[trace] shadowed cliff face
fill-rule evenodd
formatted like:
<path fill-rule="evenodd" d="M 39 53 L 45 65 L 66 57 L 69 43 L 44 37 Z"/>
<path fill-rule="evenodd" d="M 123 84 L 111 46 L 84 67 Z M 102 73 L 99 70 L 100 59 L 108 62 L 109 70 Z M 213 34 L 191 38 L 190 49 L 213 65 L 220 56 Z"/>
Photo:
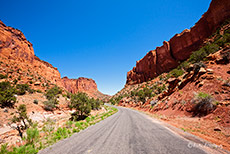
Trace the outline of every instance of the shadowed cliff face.
<path fill-rule="evenodd" d="M 40 90 L 44 91 L 50 87 L 47 85 L 57 85 L 63 88 L 72 93 L 83 92 L 87 93 L 90 96 L 97 98 L 98 96 L 102 97 L 104 95 L 98 91 L 97 86 L 94 80 L 85 78 L 69 79 L 66 77 L 62 79 L 60 73 L 57 68 L 53 67 L 50 63 L 42 60 L 35 56 L 32 44 L 28 41 L 20 30 L 15 29 L 11 27 L 7 27 L 4 23 L 0 21 L 0 61 L 5 64 L 0 67 L 0 73 L 9 75 L 7 76 L 11 76 L 11 80 L 20 78 L 19 83 L 23 84 L 25 83 L 30 84 L 31 87 L 36 90 Z"/>
<path fill-rule="evenodd" d="M 136 66 L 132 70 L 127 73 L 127 79 L 126 84 L 130 85 L 131 84 L 135 84 L 144 82 L 154 78 L 164 72 L 169 71 L 177 66 L 179 61 L 183 61 L 190 57 L 192 52 L 200 48 L 202 45 L 205 39 L 207 39 L 226 19 L 230 18 L 230 0 L 213 0 L 210 5 L 209 9 L 193 27 L 189 30 L 185 30 L 181 33 L 176 35 L 167 42 L 165 40 L 162 47 L 158 47 L 154 50 L 149 52 L 146 56 L 139 61 L 137 61 Z"/>

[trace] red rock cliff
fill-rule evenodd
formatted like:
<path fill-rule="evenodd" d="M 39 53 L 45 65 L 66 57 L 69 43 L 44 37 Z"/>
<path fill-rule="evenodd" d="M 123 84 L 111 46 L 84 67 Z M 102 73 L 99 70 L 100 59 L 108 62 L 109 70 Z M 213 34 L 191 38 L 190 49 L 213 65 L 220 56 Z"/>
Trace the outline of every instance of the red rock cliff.
<path fill-rule="evenodd" d="M 0 52 L 1 56 L 6 58 L 13 59 L 17 59 L 23 61 L 33 62 L 34 57 L 34 53 L 32 45 L 29 41 L 28 42 L 22 32 L 18 30 L 11 27 L 7 27 L 1 20 L 0 22 Z"/>
<path fill-rule="evenodd" d="M 102 96 L 104 95 L 98 91 L 97 86 L 94 80 L 85 78 L 73 79 L 69 79 L 66 77 L 62 79 L 59 71 L 49 63 L 45 61 L 41 60 L 35 56 L 32 44 L 28 41 L 26 39 L 23 33 L 19 30 L 15 29 L 11 27 L 7 27 L 1 20 L 0 23 L 0 61 L 5 63 L 4 65 L 0 65 L 0 73 L 7 74 L 11 76 L 12 80 L 16 79 L 21 78 L 19 82 L 24 83 L 30 84 L 34 89 L 44 90 L 50 87 L 47 85 L 53 85 L 55 84 L 59 86 L 64 88 L 70 92 L 74 93 L 79 92 L 84 92 L 93 97 Z"/>
<path fill-rule="evenodd" d="M 77 79 L 69 79 L 68 77 L 64 77 L 63 79 L 62 77 L 63 85 L 68 91 L 72 93 L 83 92 L 90 92 L 92 93 L 98 91 L 96 82 L 94 80 L 86 78 L 81 77 Z"/>
<path fill-rule="evenodd" d="M 202 45 L 204 40 L 208 38 L 226 19 L 230 18 L 230 0 L 212 0 L 212 1 L 208 10 L 195 25 L 189 30 L 184 30 L 182 33 L 178 34 L 171 38 L 169 42 L 164 41 L 164 46 L 158 47 L 154 50 L 149 52 L 146 56 L 139 61 L 137 61 L 136 66 L 132 70 L 127 73 L 127 79 L 126 84 L 132 84 L 141 83 L 150 80 L 164 72 L 169 71 L 177 66 L 179 61 L 186 60 L 190 56 L 192 52 L 196 50 Z"/>

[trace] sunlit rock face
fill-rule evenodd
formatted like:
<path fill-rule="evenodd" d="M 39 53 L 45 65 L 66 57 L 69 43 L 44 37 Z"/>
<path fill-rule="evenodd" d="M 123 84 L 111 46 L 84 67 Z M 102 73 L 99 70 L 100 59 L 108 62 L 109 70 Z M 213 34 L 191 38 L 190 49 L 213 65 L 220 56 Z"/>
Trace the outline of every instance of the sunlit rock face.
<path fill-rule="evenodd" d="M 179 61 L 186 60 L 190 56 L 192 52 L 200 48 L 204 41 L 206 39 L 216 31 L 216 30 L 225 20 L 230 18 L 230 0 L 213 0 L 210 5 L 209 9 L 193 27 L 189 30 L 185 29 L 182 33 L 174 35 L 168 42 L 164 41 L 163 46 L 159 47 L 152 51 L 148 52 L 146 56 L 137 62 L 135 67 L 127 73 L 127 79 L 126 84 L 132 84 L 141 83 L 152 79 L 162 73 L 169 71 L 177 66 Z"/>

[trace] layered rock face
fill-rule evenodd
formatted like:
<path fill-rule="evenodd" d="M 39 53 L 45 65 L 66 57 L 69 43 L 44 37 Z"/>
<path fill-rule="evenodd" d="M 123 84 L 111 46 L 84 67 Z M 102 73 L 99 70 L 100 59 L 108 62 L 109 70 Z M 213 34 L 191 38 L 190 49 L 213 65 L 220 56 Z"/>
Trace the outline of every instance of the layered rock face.
<path fill-rule="evenodd" d="M 62 78 L 63 84 L 63 85 L 68 91 L 72 93 L 83 92 L 89 92 L 93 93 L 98 91 L 96 82 L 94 80 L 86 78 L 81 77 L 77 79 L 69 79 L 68 77 L 64 77 Z"/>
<path fill-rule="evenodd" d="M 164 72 L 169 71 L 177 66 L 179 61 L 186 60 L 190 56 L 192 52 L 200 48 L 204 41 L 206 39 L 215 32 L 218 27 L 227 19 L 230 18 L 230 0 L 213 0 L 210 5 L 209 9 L 195 25 L 189 30 L 185 30 L 181 33 L 174 36 L 168 42 L 164 41 L 163 46 L 155 48 L 157 50 L 150 51 L 144 58 L 137 62 L 136 66 L 132 70 L 127 73 L 127 79 L 126 84 L 135 84 L 144 82 L 154 78 Z"/>
<path fill-rule="evenodd" d="M 31 63 L 33 62 L 34 58 L 34 53 L 32 45 L 29 41 L 28 42 L 22 32 L 18 30 L 11 27 L 7 27 L 1 20 L 0 22 L 0 52 L 1 56 L 6 58 L 13 59 L 17 59 L 21 61 L 27 61 Z"/>
<path fill-rule="evenodd" d="M 33 89 L 38 90 L 38 89 L 43 91 L 49 88 L 50 85 L 57 85 L 60 87 L 62 87 L 70 92 L 75 93 L 80 92 L 84 92 L 93 97 L 102 96 L 103 94 L 98 91 L 97 86 L 94 80 L 85 78 L 73 79 L 69 79 L 66 77 L 62 79 L 60 73 L 57 68 L 53 67 L 50 63 L 42 60 L 35 56 L 32 44 L 28 41 L 20 30 L 15 29 L 11 27 L 7 27 L 4 23 L 0 21 L 0 59 L 1 63 L 3 63 L 0 67 L 0 74 L 8 74 L 11 78 L 13 82 L 14 79 L 19 80 L 18 83 L 25 83 L 29 84 Z"/>
<path fill-rule="evenodd" d="M 45 77 L 45 81 L 46 80 L 54 84 L 60 85 L 62 84 L 60 75 L 59 71 L 50 64 L 47 62 L 41 60 L 37 57 L 35 56 L 32 44 L 28 41 L 26 39 L 23 33 L 19 30 L 15 29 L 11 27 L 7 27 L 4 23 L 0 21 L 0 56 L 2 60 L 2 61 L 6 61 L 12 66 L 14 65 L 20 69 L 25 72 L 29 72 L 32 75 Z M 22 78 L 25 78 L 22 73 Z"/>

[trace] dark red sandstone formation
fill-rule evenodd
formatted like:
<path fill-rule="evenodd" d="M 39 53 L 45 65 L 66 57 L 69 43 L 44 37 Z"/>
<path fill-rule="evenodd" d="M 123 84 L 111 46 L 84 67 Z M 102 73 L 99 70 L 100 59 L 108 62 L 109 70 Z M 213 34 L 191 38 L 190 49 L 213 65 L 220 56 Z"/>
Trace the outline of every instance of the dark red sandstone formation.
<path fill-rule="evenodd" d="M 192 52 L 200 48 L 206 38 L 207 39 L 226 19 L 230 18 L 230 0 L 212 0 L 212 1 L 208 10 L 195 25 L 189 30 L 185 30 L 181 33 L 176 35 L 169 40 L 169 42 L 164 41 L 163 46 L 159 47 L 152 51 L 148 52 L 146 56 L 137 62 L 135 67 L 127 73 L 127 79 L 126 84 L 130 85 L 131 84 L 135 84 L 144 82 L 154 78 L 164 72 L 167 72 L 179 65 L 178 62 L 186 60 L 190 56 Z"/>

